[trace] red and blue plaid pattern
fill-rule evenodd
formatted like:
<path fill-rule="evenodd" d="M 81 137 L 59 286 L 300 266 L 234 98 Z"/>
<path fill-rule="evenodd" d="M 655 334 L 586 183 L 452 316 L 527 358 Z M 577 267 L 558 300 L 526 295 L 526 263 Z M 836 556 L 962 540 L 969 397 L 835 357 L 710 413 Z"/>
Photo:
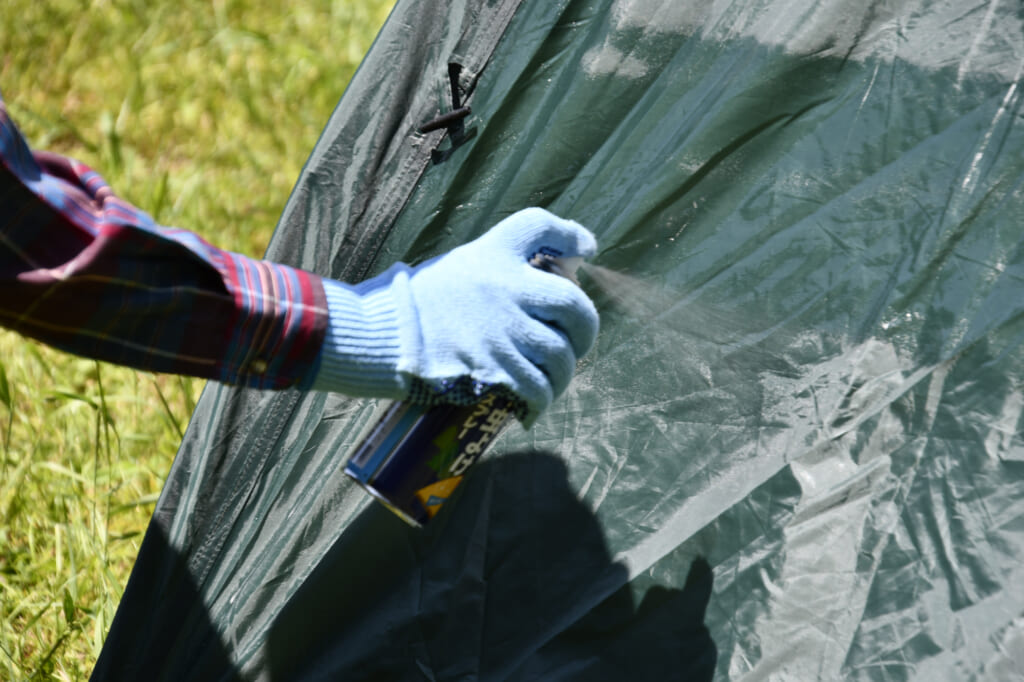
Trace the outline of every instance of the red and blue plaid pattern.
<path fill-rule="evenodd" d="M 72 353 L 152 371 L 185 374 L 259 388 L 309 387 L 316 372 L 329 314 L 320 277 L 295 268 L 256 260 L 215 248 L 191 232 L 158 226 L 150 216 L 115 196 L 100 176 L 83 164 L 52 154 L 32 152 L 8 115 L 0 97 L 0 325 Z"/>

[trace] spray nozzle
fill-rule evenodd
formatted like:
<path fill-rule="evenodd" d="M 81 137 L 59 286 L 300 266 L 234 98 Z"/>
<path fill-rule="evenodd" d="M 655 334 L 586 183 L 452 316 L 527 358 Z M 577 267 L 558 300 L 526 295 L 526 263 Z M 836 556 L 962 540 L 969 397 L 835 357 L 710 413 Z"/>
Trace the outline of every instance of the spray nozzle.
<path fill-rule="evenodd" d="M 576 276 L 576 272 L 584 260 L 581 256 L 565 257 L 559 257 L 543 252 L 538 252 L 529 261 L 530 265 L 542 270 L 561 276 L 573 282 L 578 285 L 580 284 Z"/>

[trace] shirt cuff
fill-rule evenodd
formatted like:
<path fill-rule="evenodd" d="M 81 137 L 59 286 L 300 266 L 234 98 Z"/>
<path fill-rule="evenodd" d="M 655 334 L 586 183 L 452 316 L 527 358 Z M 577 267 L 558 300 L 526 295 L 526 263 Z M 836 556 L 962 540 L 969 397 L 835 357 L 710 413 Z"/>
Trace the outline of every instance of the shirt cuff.
<path fill-rule="evenodd" d="M 398 370 L 402 359 L 402 335 L 400 306 L 390 288 L 372 288 L 348 285 L 334 280 L 324 279 L 323 284 L 329 315 L 327 330 L 323 345 L 318 371 L 311 388 L 315 390 L 337 392 L 363 397 L 404 398 L 409 391 L 409 378 Z"/>

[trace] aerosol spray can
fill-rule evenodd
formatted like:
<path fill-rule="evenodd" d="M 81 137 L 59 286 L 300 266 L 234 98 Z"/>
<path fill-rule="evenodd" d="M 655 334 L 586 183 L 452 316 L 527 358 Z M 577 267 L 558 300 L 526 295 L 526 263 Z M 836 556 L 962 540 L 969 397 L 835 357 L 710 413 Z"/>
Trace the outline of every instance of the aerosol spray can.
<path fill-rule="evenodd" d="M 479 459 L 514 416 L 516 406 L 511 398 L 491 392 L 476 404 L 467 406 L 447 405 L 425 406 L 399 401 L 388 404 L 359 442 L 348 459 L 344 472 L 410 525 L 420 527 L 435 516 L 463 479 L 467 472 Z M 530 261 L 531 265 L 567 278 L 578 284 L 575 274 L 582 258 L 559 258 L 539 252 Z"/>

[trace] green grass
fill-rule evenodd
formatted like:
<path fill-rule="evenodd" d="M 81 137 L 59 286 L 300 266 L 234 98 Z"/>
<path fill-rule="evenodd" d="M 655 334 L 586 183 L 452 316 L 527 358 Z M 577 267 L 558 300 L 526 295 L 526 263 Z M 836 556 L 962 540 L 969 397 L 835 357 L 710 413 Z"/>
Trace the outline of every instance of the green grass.
<path fill-rule="evenodd" d="M 154 215 L 160 223 L 193 229 L 219 247 L 260 256 L 299 172 L 345 86 L 388 13 L 394 0 L 322 1 L 309 2 L 117 0 L 6 0 L 0 7 L 0 87 L 12 115 L 33 147 L 71 155 L 95 167 L 119 194 Z M 86 679 L 102 646 L 157 497 L 203 382 L 198 380 L 141 373 L 66 355 L 0 330 L 0 679 Z"/>

